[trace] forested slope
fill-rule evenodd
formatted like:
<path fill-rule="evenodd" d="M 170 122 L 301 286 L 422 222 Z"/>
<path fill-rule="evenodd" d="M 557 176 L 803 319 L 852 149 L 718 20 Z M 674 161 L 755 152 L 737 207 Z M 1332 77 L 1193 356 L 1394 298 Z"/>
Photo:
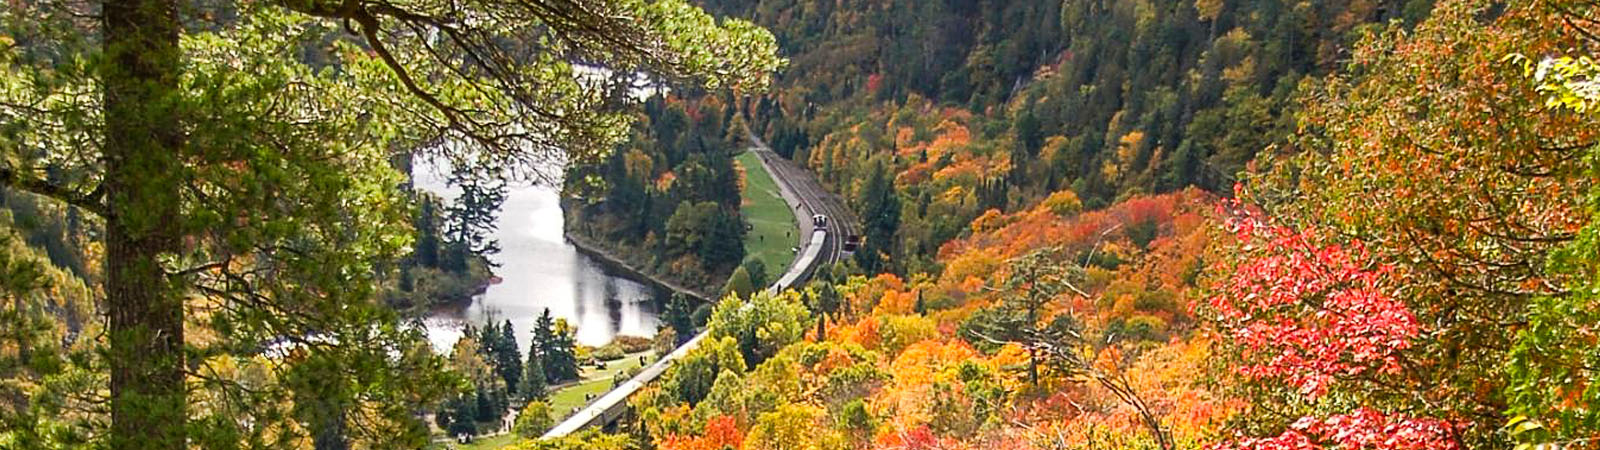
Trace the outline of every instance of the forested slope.
<path fill-rule="evenodd" d="M 775 148 L 818 171 L 863 216 L 867 245 L 851 267 L 832 270 L 800 292 L 720 303 L 711 321 L 712 339 L 637 399 L 627 438 L 588 436 L 527 446 L 553 448 L 576 445 L 706 449 L 1358 449 L 1596 448 L 1600 443 L 1596 286 L 1600 281 L 1600 129 L 1599 102 L 1600 4 L 1567 0 L 1406 2 L 1072 1 L 1058 2 L 708 2 L 710 9 L 771 26 L 794 61 L 775 92 L 744 105 Z"/>
<path fill-rule="evenodd" d="M 1390 21 L 1407 28 L 1428 14 L 1430 1 L 1299 2 L 1295 1 L 869 1 L 803 2 L 774 0 L 749 2 L 707 1 L 707 9 L 753 20 L 772 29 L 792 60 L 772 94 L 747 104 L 754 125 L 779 152 L 809 164 L 861 210 L 872 193 L 862 192 L 873 171 L 885 170 L 906 206 L 867 247 L 885 255 L 890 270 L 926 268 L 929 252 L 985 210 L 1023 208 L 1053 192 L 1072 188 L 1090 208 L 1100 208 L 1133 194 L 1168 192 L 1192 185 L 1225 192 L 1255 153 L 1286 140 L 1293 130 L 1294 96 L 1300 83 L 1340 69 L 1361 31 Z M 861 261 L 877 270 L 871 254 Z"/>

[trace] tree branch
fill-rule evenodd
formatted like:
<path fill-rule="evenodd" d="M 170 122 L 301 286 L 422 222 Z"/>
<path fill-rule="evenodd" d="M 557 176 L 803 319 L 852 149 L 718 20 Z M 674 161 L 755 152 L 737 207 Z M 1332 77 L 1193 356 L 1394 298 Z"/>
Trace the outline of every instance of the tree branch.
<path fill-rule="evenodd" d="M 0 167 L 0 185 L 51 198 L 93 213 L 102 217 L 106 217 L 110 215 L 100 198 L 103 193 L 103 189 L 97 189 L 90 193 L 85 194 L 60 185 L 53 184 L 41 179 L 26 177 L 16 170 L 8 167 Z"/>

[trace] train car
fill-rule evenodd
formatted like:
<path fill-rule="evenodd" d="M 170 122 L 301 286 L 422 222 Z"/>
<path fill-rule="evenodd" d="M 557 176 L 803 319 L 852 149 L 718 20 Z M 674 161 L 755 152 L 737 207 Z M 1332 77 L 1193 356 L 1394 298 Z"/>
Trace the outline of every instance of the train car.
<path fill-rule="evenodd" d="M 816 261 L 821 255 L 829 236 L 826 230 L 818 228 L 814 231 L 808 244 L 800 253 L 795 261 L 791 264 L 790 269 L 768 288 L 768 292 L 776 293 L 795 286 L 809 277 L 815 269 Z"/>
<path fill-rule="evenodd" d="M 814 228 L 825 229 L 828 225 L 828 217 L 821 214 L 817 214 L 812 217 L 812 224 Z"/>

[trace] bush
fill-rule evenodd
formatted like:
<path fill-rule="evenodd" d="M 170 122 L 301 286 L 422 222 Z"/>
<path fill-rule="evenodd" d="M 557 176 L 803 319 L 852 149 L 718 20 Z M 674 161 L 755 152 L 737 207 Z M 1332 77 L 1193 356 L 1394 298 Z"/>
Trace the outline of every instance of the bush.
<path fill-rule="evenodd" d="M 652 343 L 652 339 L 646 337 L 634 336 L 618 336 L 613 340 L 613 344 L 619 345 L 625 353 L 636 353 L 651 350 Z"/>
<path fill-rule="evenodd" d="M 613 376 L 613 388 L 617 387 L 636 376 L 644 370 L 643 366 L 638 367 L 633 367 L 622 371 Z"/>
<path fill-rule="evenodd" d="M 513 427 L 513 432 L 524 439 L 535 439 L 542 435 L 554 425 L 549 405 L 542 401 L 531 401 L 521 411 Z"/>
<path fill-rule="evenodd" d="M 615 342 L 597 348 L 592 354 L 593 357 L 601 361 L 611 361 L 618 360 L 624 357 L 625 353 L 621 346 Z"/>
<path fill-rule="evenodd" d="M 691 323 L 696 327 L 704 326 L 708 321 L 713 311 L 713 303 L 701 303 L 691 314 Z"/>
<path fill-rule="evenodd" d="M 865 436 L 870 436 L 875 426 L 875 420 L 867 410 L 864 403 L 861 399 L 855 399 L 844 406 L 841 413 L 838 417 L 838 422 L 841 427 L 858 435 Z"/>
<path fill-rule="evenodd" d="M 665 356 L 672 351 L 678 344 L 678 336 L 676 331 L 671 327 L 664 326 L 659 328 L 656 336 L 652 343 L 652 348 L 658 356 Z"/>
<path fill-rule="evenodd" d="M 1131 337 L 1142 340 L 1153 341 L 1162 341 L 1166 340 L 1167 322 L 1158 317 L 1146 315 L 1139 315 L 1129 319 L 1126 323 L 1126 331 Z"/>

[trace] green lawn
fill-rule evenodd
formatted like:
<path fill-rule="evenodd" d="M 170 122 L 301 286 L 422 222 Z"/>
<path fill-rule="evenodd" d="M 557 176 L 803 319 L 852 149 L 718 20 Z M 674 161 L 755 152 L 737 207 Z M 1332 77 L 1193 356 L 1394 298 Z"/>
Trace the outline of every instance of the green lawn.
<path fill-rule="evenodd" d="M 746 180 L 741 211 L 752 228 L 745 237 L 746 259 L 759 259 L 765 264 L 770 283 L 776 280 L 787 268 L 794 256 L 790 248 L 797 247 L 799 240 L 798 231 L 795 225 L 793 213 L 780 194 L 776 183 L 753 152 L 743 152 L 736 159 L 744 167 Z"/>
<path fill-rule="evenodd" d="M 587 365 L 579 370 L 583 381 L 579 383 L 565 385 L 553 389 L 549 394 L 552 410 L 557 412 L 556 417 L 557 422 L 569 415 L 572 408 L 586 406 L 585 394 L 592 394 L 596 399 L 611 389 L 614 377 L 619 373 L 642 366 L 639 356 L 645 356 L 644 364 L 654 363 L 656 358 L 651 351 L 627 354 L 623 359 L 608 362 L 606 369 L 597 369 Z M 432 450 L 498 450 L 517 441 L 514 434 L 506 434 L 480 438 L 466 445 L 455 444 L 454 442 L 434 442 L 428 448 Z"/>
<path fill-rule="evenodd" d="M 556 414 L 557 421 L 563 419 L 571 413 L 573 407 L 581 408 L 589 403 L 585 398 L 585 394 L 591 394 L 597 398 L 612 389 L 614 377 L 619 373 L 641 366 L 638 356 L 651 354 L 648 352 L 641 352 L 627 355 L 619 360 L 608 362 L 606 369 L 595 369 L 591 367 L 583 367 L 581 374 L 584 381 L 576 384 L 570 384 L 551 391 L 549 397 L 552 409 Z M 646 358 L 646 363 L 653 363 L 655 358 L 651 356 Z"/>

